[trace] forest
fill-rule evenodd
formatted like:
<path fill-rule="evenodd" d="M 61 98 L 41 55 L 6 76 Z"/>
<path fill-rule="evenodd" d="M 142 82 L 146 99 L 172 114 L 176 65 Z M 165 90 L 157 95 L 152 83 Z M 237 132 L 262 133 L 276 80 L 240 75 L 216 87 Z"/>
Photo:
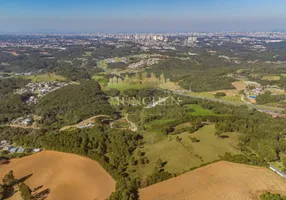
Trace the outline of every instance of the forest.
<path fill-rule="evenodd" d="M 146 70 L 149 72 L 154 72 L 158 76 L 164 73 L 165 78 L 171 78 L 171 81 L 179 82 L 179 84 L 182 88 L 196 92 L 212 91 L 216 90 L 227 89 L 233 89 L 231 83 L 236 81 L 232 78 L 224 76 L 236 69 L 229 67 L 228 68 L 224 67 L 227 63 L 217 58 L 212 57 L 202 56 L 203 57 L 196 58 L 192 60 L 181 60 L 173 58 L 168 59 L 168 60 L 155 65 L 151 68 Z"/>
<path fill-rule="evenodd" d="M 112 116 L 116 118 L 117 116 L 116 110 L 109 105 L 108 96 L 102 92 L 100 86 L 96 81 L 91 80 L 89 81 L 83 81 L 79 84 L 72 84 L 54 91 L 43 97 L 35 107 L 35 113 L 42 116 L 40 123 L 46 126 L 58 127 L 64 125 L 68 125 L 75 124 L 83 120 L 96 115 L 103 114 Z"/>
<path fill-rule="evenodd" d="M 30 113 L 32 108 L 24 102 L 24 97 L 23 95 L 15 94 L 13 90 L 18 89 L 24 86 L 28 83 L 28 81 L 20 78 L 7 78 L 5 79 L 0 79 L 0 124 L 6 123 L 16 118 L 27 114 Z"/>

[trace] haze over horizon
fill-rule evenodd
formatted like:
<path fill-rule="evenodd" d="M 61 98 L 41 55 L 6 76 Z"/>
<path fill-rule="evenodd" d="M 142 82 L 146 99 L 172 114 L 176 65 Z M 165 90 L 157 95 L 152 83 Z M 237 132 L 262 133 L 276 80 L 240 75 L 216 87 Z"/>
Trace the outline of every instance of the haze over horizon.
<path fill-rule="evenodd" d="M 0 33 L 19 32 L 193 32 L 238 31 L 264 31 L 285 30 L 286 24 L 286 1 L 280 0 L 246 0 L 236 1 L 216 0 L 218 1 L 208 0 L 197 1 L 191 0 L 177 0 L 176 2 L 169 0 L 158 0 L 154 1 L 150 0 L 141 1 L 121 0 L 122 1 L 110 0 L 103 1 L 91 0 L 57 0 L 44 1 L 28 0 L 22 0 L 8 1 L 0 0 Z"/>

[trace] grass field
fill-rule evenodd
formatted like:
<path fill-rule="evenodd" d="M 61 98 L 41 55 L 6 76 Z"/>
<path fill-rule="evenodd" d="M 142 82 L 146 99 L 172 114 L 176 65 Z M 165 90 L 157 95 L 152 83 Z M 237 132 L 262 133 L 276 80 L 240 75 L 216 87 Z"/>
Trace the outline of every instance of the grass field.
<path fill-rule="evenodd" d="M 279 193 L 286 196 L 286 180 L 274 173 L 269 169 L 232 163 L 222 161 L 220 162 L 214 163 L 192 171 L 174 178 L 168 180 L 139 190 L 140 200 L 174 200 L 172 199 L 181 200 L 259 200 L 259 196 L 260 194 L 268 191 L 274 193 Z"/>
<path fill-rule="evenodd" d="M 154 86 L 150 85 L 137 83 L 135 84 L 126 83 L 122 82 L 123 83 L 115 83 L 117 84 L 109 83 L 108 86 L 110 88 L 114 88 L 119 90 L 122 91 L 129 89 L 136 89 L 151 88 Z"/>
<path fill-rule="evenodd" d="M 268 76 L 263 76 L 263 78 L 261 79 L 266 80 L 273 81 L 280 80 L 281 77 L 280 76 L 270 75 L 266 75 Z"/>
<path fill-rule="evenodd" d="M 124 129 L 128 129 L 130 126 L 127 120 L 123 118 L 121 119 L 120 119 L 116 121 L 113 122 L 112 127 L 115 128 Z"/>
<path fill-rule="evenodd" d="M 270 162 L 271 165 L 282 171 L 284 168 L 283 164 L 280 162 Z"/>
<path fill-rule="evenodd" d="M 9 164 L 0 166 L 0 179 L 12 169 L 16 178 L 22 178 L 29 175 L 31 176 L 25 182 L 32 189 L 42 186 L 37 192 L 40 193 L 40 192 L 50 190 L 50 193 L 47 195 L 47 199 L 51 200 L 57 200 L 61 199 L 76 200 L 90 199 L 103 200 L 107 199 L 115 189 L 115 182 L 111 177 L 97 162 L 87 158 L 72 154 L 63 153 L 52 151 L 45 151 L 26 157 L 18 159 L 13 159 Z M 46 199 L 46 198 L 36 198 L 39 199 Z"/>
<path fill-rule="evenodd" d="M 105 69 L 109 66 L 108 65 L 105 60 L 101 60 L 100 62 L 99 60 L 98 66 L 101 68 Z"/>
<path fill-rule="evenodd" d="M 241 96 L 240 91 L 244 90 L 246 87 L 246 85 L 244 81 L 235 81 L 237 82 L 233 82 L 232 85 L 235 89 L 224 90 L 220 90 L 208 92 L 200 93 L 204 96 L 207 97 L 214 98 L 216 93 L 221 92 L 225 93 L 226 95 L 227 96 L 220 98 L 229 101 L 241 101 Z"/>
<path fill-rule="evenodd" d="M 224 155 L 227 151 L 234 154 L 239 152 L 235 147 L 237 143 L 237 133 L 226 133 L 230 138 L 222 139 L 218 139 L 215 135 L 215 129 L 214 125 L 207 125 L 196 132 L 192 134 L 188 133 L 183 133 L 176 135 L 167 136 L 160 133 L 153 132 L 149 132 L 144 133 L 144 141 L 146 142 L 142 151 L 146 153 L 146 156 L 149 160 L 151 164 L 143 166 L 139 166 L 135 169 L 139 172 L 138 173 L 144 177 L 152 173 L 156 162 L 159 158 L 167 162 L 165 169 L 170 172 L 181 173 L 190 169 L 190 168 L 197 167 L 205 163 L 211 162 L 218 159 L 220 155 Z M 195 137 L 201 142 L 197 143 L 192 143 L 189 137 Z M 181 138 L 181 143 L 176 140 L 177 136 Z"/>
<path fill-rule="evenodd" d="M 50 74 L 33 75 L 29 76 L 25 76 L 22 78 L 29 79 L 33 82 L 42 82 L 57 81 L 65 81 L 66 79 L 65 77 L 57 75 L 53 73 L 48 73 Z"/>
<path fill-rule="evenodd" d="M 96 75 L 92 76 L 92 79 L 97 81 L 101 84 L 99 85 L 107 85 L 109 81 L 108 79 L 104 78 L 104 76 L 100 75 Z"/>
<path fill-rule="evenodd" d="M 227 96 L 220 98 L 227 101 L 237 102 L 241 102 L 241 95 L 238 95 L 234 96 Z"/>
<path fill-rule="evenodd" d="M 157 119 L 159 120 L 154 120 L 147 124 L 146 127 L 148 127 L 152 128 L 157 126 L 161 126 L 165 124 L 167 124 L 173 121 L 175 121 L 175 119 Z"/>
<path fill-rule="evenodd" d="M 191 115 L 196 116 L 205 116 L 218 115 L 216 114 L 211 110 L 206 109 L 197 104 L 191 104 L 189 105 L 188 106 L 188 107 L 193 109 L 196 111 L 194 112 L 190 112 Z"/>
<path fill-rule="evenodd" d="M 83 56 L 91 57 L 89 56 L 91 56 L 93 52 L 85 52 Z"/>

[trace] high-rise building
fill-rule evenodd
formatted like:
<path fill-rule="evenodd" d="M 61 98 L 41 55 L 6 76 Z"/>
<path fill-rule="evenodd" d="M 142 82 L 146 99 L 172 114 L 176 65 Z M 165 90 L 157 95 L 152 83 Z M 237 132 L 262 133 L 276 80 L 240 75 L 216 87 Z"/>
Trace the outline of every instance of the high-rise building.
<path fill-rule="evenodd" d="M 189 42 L 187 43 L 196 43 L 197 41 L 197 37 L 193 36 L 189 37 L 188 37 L 187 41 Z"/>

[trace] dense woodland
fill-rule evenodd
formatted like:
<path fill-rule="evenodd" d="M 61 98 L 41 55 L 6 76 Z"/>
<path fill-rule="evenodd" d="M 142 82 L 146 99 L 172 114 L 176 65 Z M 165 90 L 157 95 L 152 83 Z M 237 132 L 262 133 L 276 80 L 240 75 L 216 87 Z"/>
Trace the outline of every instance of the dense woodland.
<path fill-rule="evenodd" d="M 35 110 L 36 114 L 42 116 L 40 123 L 46 126 L 50 126 L 57 127 L 61 125 L 68 125 L 75 124 L 83 120 L 93 116 L 101 114 L 110 115 L 116 117 L 117 115 L 115 111 L 109 104 L 108 96 L 102 92 L 100 86 L 96 81 L 91 80 L 89 81 L 83 81 L 79 84 L 73 84 L 62 88 L 50 93 L 42 98 L 36 106 Z"/>
<path fill-rule="evenodd" d="M 14 90 L 20 88 L 24 86 L 28 83 L 28 81 L 20 78 L 9 78 L 5 79 L 0 79 L 0 124 L 2 123 L 6 123 L 16 118 L 27 114 L 31 112 L 31 107 L 27 105 L 24 101 L 24 96 L 19 95 L 14 93 Z"/>
<path fill-rule="evenodd" d="M 286 98 L 286 96 L 284 95 L 272 95 L 271 92 L 268 91 L 263 94 L 258 96 L 257 95 L 256 102 L 259 104 L 276 103 L 279 103 L 284 101 Z"/>
<path fill-rule="evenodd" d="M 220 59 L 214 57 L 208 56 L 210 57 L 205 56 L 209 59 L 202 59 L 201 57 L 190 60 L 170 59 L 153 66 L 153 67 L 147 70 L 150 72 L 154 72 L 158 76 L 164 73 L 165 78 L 171 78 L 172 81 L 177 81 L 181 87 L 188 90 L 190 89 L 195 92 L 211 91 L 215 90 L 226 89 L 233 89 L 231 83 L 235 81 L 234 79 L 224 76 L 233 70 L 230 68 L 225 68 L 226 62 Z"/>

